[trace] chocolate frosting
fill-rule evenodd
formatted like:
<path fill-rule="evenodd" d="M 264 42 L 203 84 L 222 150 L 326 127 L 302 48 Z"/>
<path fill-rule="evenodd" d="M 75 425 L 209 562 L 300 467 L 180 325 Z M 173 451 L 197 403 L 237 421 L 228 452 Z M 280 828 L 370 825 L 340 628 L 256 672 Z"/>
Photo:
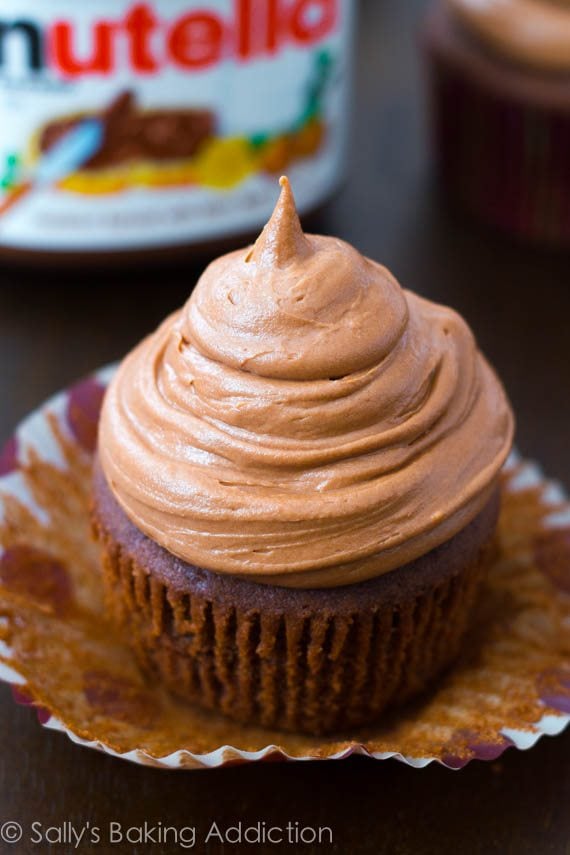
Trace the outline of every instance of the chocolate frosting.
<path fill-rule="evenodd" d="M 466 27 L 490 47 L 508 59 L 530 67 L 547 71 L 570 72 L 570 0 L 445 0 L 451 10 Z"/>
<path fill-rule="evenodd" d="M 189 301 L 125 358 L 107 391 L 100 424 L 99 453 L 105 475 L 118 502 L 138 528 L 181 559 L 210 570 L 290 587 L 330 587 L 372 578 L 407 563 L 447 540 L 470 522 L 489 500 L 512 442 L 513 420 L 502 386 L 476 346 L 472 333 L 458 314 L 401 289 L 391 273 L 338 238 L 303 235 L 288 182 L 282 178 L 282 193 L 274 213 L 254 247 L 218 258 L 206 269 Z"/>

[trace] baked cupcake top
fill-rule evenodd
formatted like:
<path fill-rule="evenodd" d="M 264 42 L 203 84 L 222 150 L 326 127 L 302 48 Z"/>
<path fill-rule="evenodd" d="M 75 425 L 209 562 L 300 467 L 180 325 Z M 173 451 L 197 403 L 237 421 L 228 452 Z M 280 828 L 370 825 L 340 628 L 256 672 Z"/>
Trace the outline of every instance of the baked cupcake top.
<path fill-rule="evenodd" d="M 281 178 L 282 190 L 274 214 L 253 247 L 223 256 L 207 267 L 188 302 L 128 355 L 113 378 L 105 398 L 100 424 L 99 455 L 111 491 L 137 528 L 181 559 L 210 570 L 289 587 L 326 587 L 354 583 L 389 571 L 429 551 L 465 527 L 489 501 L 512 442 L 513 418 L 501 384 L 477 347 L 470 329 L 457 313 L 402 289 L 389 272 L 340 239 L 303 234 L 288 181 Z"/>
<path fill-rule="evenodd" d="M 570 72 L 570 0 L 445 0 L 451 10 L 465 26 L 491 48 L 505 58 L 534 69 L 553 72 Z"/>

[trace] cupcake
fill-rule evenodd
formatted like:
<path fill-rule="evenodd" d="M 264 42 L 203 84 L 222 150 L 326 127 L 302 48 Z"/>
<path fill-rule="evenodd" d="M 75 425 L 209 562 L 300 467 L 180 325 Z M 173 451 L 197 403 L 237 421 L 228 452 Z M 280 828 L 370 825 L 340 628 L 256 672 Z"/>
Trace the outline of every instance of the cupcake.
<path fill-rule="evenodd" d="M 425 689 L 457 655 L 492 548 L 499 507 L 499 473 L 511 446 L 514 421 L 502 387 L 460 315 L 403 289 L 387 270 L 339 239 L 303 234 L 287 179 L 281 179 L 282 192 L 272 217 L 254 246 L 216 259 L 204 272 L 188 302 L 125 358 L 110 384 L 103 403 L 93 484 L 93 526 L 101 547 L 107 606 L 126 632 L 144 668 L 181 697 L 244 722 L 316 734 L 341 731 L 375 721 L 386 707 L 402 702 Z"/>
<path fill-rule="evenodd" d="M 442 183 L 452 198 L 485 222 L 524 240 L 562 246 L 570 244 L 570 0 L 434 0 L 424 31 L 428 60 L 436 156 Z"/>

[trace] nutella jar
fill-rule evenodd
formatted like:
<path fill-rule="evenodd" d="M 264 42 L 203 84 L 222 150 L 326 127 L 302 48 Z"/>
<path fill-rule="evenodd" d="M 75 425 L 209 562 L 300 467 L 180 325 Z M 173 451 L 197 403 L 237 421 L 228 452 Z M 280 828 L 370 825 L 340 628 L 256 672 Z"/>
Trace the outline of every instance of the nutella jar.
<path fill-rule="evenodd" d="M 295 185 L 300 212 L 306 213 L 326 201 L 342 177 L 346 138 L 354 0 L 90 0 L 14 0 L 0 14 L 0 257 L 28 262 L 52 260 L 63 264 L 89 257 L 118 261 L 202 247 L 255 231 L 269 218 L 275 201 L 275 176 L 286 170 Z"/>

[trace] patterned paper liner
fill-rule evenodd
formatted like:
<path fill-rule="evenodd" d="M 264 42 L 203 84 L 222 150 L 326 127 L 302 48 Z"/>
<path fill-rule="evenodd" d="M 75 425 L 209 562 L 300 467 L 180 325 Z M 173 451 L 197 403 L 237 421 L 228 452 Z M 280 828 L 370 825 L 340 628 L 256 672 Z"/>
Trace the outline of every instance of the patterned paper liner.
<path fill-rule="evenodd" d="M 100 403 L 112 369 L 106 369 L 53 398 L 26 420 L 0 454 L 0 679 L 12 684 L 16 701 L 35 706 L 42 726 L 67 733 L 73 741 L 140 764 L 164 768 L 206 768 L 255 761 L 341 759 L 357 753 L 378 759 L 395 758 L 419 769 L 435 761 L 457 770 L 473 759 L 494 760 L 508 747 L 529 748 L 544 734 L 559 734 L 570 720 L 570 504 L 559 485 L 545 481 L 537 466 L 512 457 L 505 470 L 503 506 L 498 535 L 499 549 L 460 661 L 428 696 L 353 736 L 321 739 L 239 725 L 180 703 L 139 671 L 124 640 L 106 622 L 100 589 L 97 549 L 90 536 L 88 513 L 90 470 Z"/>

